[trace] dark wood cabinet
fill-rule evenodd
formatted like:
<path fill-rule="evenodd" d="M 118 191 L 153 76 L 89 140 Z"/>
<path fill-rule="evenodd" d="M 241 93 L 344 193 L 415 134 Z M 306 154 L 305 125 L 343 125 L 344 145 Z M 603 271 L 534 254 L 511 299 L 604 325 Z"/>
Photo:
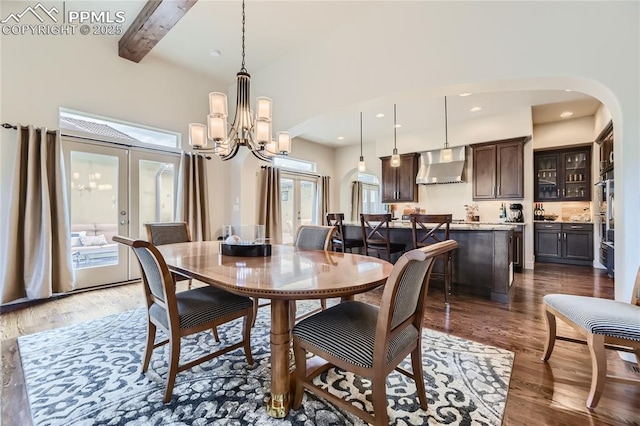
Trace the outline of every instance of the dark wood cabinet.
<path fill-rule="evenodd" d="M 612 122 L 610 122 L 601 133 L 596 140 L 599 145 L 600 152 L 600 156 L 599 171 L 601 175 L 613 169 L 614 165 L 613 136 L 613 127 Z"/>
<path fill-rule="evenodd" d="M 535 236 L 535 259 L 540 262 L 563 263 L 582 265 L 591 265 L 593 260 L 593 224 L 558 224 L 536 223 L 534 232 Z"/>
<path fill-rule="evenodd" d="M 534 201 L 591 201 L 591 146 L 550 151 L 539 151 L 534 153 Z"/>
<path fill-rule="evenodd" d="M 529 138 L 522 137 L 473 145 L 473 200 L 498 199 L 520 199 L 524 197 L 524 175 L 523 171 L 524 155 L 524 144 Z"/>
<path fill-rule="evenodd" d="M 521 272 L 524 267 L 524 239 L 523 226 L 519 224 L 514 231 L 513 236 L 512 248 L 513 254 L 513 261 L 514 269 Z"/>
<path fill-rule="evenodd" d="M 382 164 L 381 201 L 383 203 L 410 202 L 417 202 L 417 190 L 416 177 L 418 169 L 418 153 L 412 153 L 400 155 L 400 167 L 391 167 L 391 157 L 381 157 Z"/>

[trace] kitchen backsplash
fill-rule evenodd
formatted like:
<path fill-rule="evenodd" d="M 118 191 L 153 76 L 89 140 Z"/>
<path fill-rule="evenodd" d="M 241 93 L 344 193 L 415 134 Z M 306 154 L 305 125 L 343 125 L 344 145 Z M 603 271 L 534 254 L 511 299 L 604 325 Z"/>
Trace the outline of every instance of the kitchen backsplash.
<path fill-rule="evenodd" d="M 533 218 L 533 203 L 525 203 L 521 200 L 501 201 L 462 201 L 453 206 L 449 203 L 450 208 L 446 211 L 441 208 L 442 204 L 438 203 L 398 203 L 394 212 L 394 217 L 400 218 L 405 210 L 412 210 L 418 207 L 423 213 L 430 214 L 436 214 L 451 213 L 454 220 L 465 220 L 466 214 L 464 204 L 476 203 L 478 206 L 478 214 L 480 222 L 498 222 L 500 214 L 500 209 L 503 203 L 508 211 L 510 203 L 519 203 L 523 205 L 525 222 L 531 222 Z M 588 222 L 592 221 L 592 215 L 590 209 L 591 202 L 544 202 L 545 215 L 557 215 L 558 219 L 564 221 Z"/>

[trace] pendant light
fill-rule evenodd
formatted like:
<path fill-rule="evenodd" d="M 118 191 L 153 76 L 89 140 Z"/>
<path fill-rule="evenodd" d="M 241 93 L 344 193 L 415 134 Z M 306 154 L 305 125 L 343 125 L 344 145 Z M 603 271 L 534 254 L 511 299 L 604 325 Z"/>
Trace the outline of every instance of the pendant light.
<path fill-rule="evenodd" d="M 366 171 L 366 167 L 363 155 L 363 130 L 362 132 L 363 124 L 363 114 L 361 111 L 360 116 L 360 145 L 361 151 L 359 160 L 358 165 L 358 171 L 360 172 L 364 172 Z"/>
<path fill-rule="evenodd" d="M 447 97 L 445 96 L 444 104 L 445 110 L 445 139 L 444 148 L 440 152 L 440 156 L 441 162 L 451 162 L 453 155 L 452 150 L 449 146 L 448 141 L 448 124 L 447 101 Z"/>
<path fill-rule="evenodd" d="M 391 167 L 399 167 L 400 165 L 400 158 L 396 145 L 397 122 L 396 105 L 396 104 L 394 104 L 394 147 L 390 163 Z"/>

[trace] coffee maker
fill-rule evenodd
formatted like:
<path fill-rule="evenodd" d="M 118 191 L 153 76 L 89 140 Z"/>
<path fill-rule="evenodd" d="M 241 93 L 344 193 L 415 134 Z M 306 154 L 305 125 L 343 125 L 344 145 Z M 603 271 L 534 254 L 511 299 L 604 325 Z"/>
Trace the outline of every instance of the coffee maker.
<path fill-rule="evenodd" d="M 508 221 L 511 222 L 516 222 L 520 223 L 524 222 L 523 211 L 523 205 L 521 204 L 510 204 L 509 208 L 509 210 L 510 208 Z"/>

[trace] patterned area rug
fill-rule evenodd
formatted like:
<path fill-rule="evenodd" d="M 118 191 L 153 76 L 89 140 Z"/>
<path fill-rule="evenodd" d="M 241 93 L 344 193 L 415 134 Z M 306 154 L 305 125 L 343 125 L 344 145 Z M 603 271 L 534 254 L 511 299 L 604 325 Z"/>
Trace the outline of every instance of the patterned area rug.
<path fill-rule="evenodd" d="M 276 420 L 267 416 L 264 405 L 270 386 L 269 363 L 269 308 L 259 310 L 256 327 L 252 331 L 252 348 L 255 364 L 248 367 L 242 351 L 238 350 L 178 374 L 170 405 L 162 403 L 167 366 L 164 348 L 155 349 L 147 375 L 140 374 L 146 327 L 145 311 L 139 309 L 72 326 L 56 329 L 19 338 L 19 346 L 32 416 L 35 425 L 363 425 L 358 418 L 343 412 L 322 399 L 306 393 L 301 410 L 292 410 L 285 420 Z M 387 379 L 388 409 L 391 425 L 449 424 L 454 425 L 500 425 L 503 414 L 514 356 L 512 352 L 425 329 L 423 333 L 423 364 L 429 409 L 425 412 L 419 406 L 413 381 L 394 371 Z M 372 411 L 368 381 L 334 369 L 316 378 L 333 391 Z M 217 345 L 210 333 L 202 333 L 183 340 L 182 361 L 192 359 L 204 349 Z M 217 329 L 222 341 L 233 341 L 241 332 L 241 321 L 235 321 Z M 409 356 L 402 366 L 411 370 Z M 300 309 L 311 302 L 298 303 Z"/>

